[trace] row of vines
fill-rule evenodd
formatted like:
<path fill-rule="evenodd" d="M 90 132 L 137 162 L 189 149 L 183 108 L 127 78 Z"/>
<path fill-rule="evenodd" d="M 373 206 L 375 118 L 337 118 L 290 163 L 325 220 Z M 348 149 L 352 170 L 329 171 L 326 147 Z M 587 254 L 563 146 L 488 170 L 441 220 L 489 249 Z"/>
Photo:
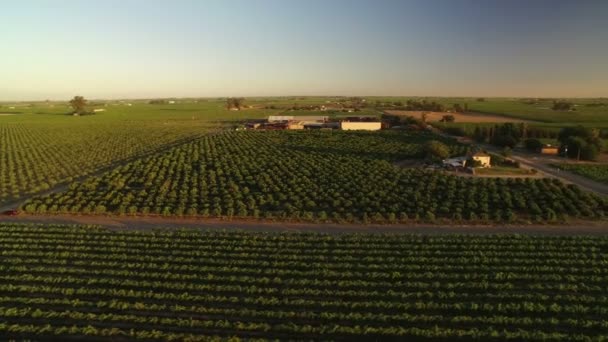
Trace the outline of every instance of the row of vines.
<path fill-rule="evenodd" d="M 66 213 L 216 217 L 240 217 L 304 221 L 367 222 L 389 223 L 418 221 L 435 222 L 443 220 L 477 222 L 553 221 L 571 217 L 602 218 L 608 206 L 606 200 L 554 179 L 520 179 L 465 178 L 421 169 L 403 169 L 393 165 L 392 161 L 422 157 L 424 142 L 438 137 L 427 133 L 377 132 L 284 132 L 234 132 L 207 137 L 177 147 L 166 153 L 139 160 L 113 170 L 100 177 L 92 177 L 85 182 L 72 184 L 68 191 L 35 198 L 23 205 L 23 210 L 32 213 Z M 466 153 L 466 147 L 447 140 L 454 156 Z"/>
<path fill-rule="evenodd" d="M 259 233 L 220 231 L 115 231 L 83 226 L 35 226 L 0 224 L 0 336 L 9 339 L 74 338 L 80 340 L 105 338 L 120 339 L 209 341 L 226 339 L 367 340 L 438 338 L 589 341 L 608 339 L 608 239 L 601 237 L 541 237 L 510 235 L 467 236 L 461 235 L 430 236 L 377 234 Z"/>
<path fill-rule="evenodd" d="M 50 116 L 50 118 L 43 117 L 36 120 L 11 122 L 4 118 L 0 125 L 0 204 L 12 200 L 47 190 L 58 184 L 68 182 L 75 178 L 85 176 L 101 168 L 122 160 L 155 150 L 168 144 L 176 142 L 202 132 L 200 127 L 166 125 L 157 121 L 144 121 L 136 122 L 125 120 L 117 120 L 95 121 L 91 118 L 69 118 Z"/>
<path fill-rule="evenodd" d="M 559 164 L 558 167 L 563 170 L 570 171 L 593 180 L 606 184 L 608 184 L 608 165 L 604 164 Z"/>

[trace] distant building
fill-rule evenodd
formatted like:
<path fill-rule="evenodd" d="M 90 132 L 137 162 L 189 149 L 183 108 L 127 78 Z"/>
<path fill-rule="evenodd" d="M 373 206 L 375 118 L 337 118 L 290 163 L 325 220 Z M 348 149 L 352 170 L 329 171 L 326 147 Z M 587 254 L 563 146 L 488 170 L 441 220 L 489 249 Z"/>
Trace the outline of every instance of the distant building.
<path fill-rule="evenodd" d="M 489 154 L 482 152 L 477 152 L 471 156 L 472 159 L 479 162 L 481 165 L 481 167 L 491 167 L 491 157 Z"/>
<path fill-rule="evenodd" d="M 104 112 L 107 110 L 104 108 L 97 108 L 92 110 L 94 111 L 92 112 Z"/>
<path fill-rule="evenodd" d="M 547 145 L 543 145 L 540 150 L 540 153 L 543 154 L 554 155 L 558 155 L 559 153 L 559 149 L 557 146 L 553 146 L 548 144 Z"/>
<path fill-rule="evenodd" d="M 466 156 L 463 156 L 459 157 L 451 158 L 443 160 L 443 164 L 445 168 L 451 169 L 455 169 L 464 168 L 466 163 L 467 158 Z"/>
<path fill-rule="evenodd" d="M 291 130 L 297 130 L 304 129 L 304 122 L 300 121 L 291 121 L 287 123 L 287 128 Z"/>
<path fill-rule="evenodd" d="M 381 122 L 350 122 L 344 121 L 340 123 L 340 128 L 343 130 L 364 130 L 373 131 L 380 130 L 381 128 Z"/>
<path fill-rule="evenodd" d="M 261 123 L 251 122 L 249 122 L 245 124 L 245 128 L 250 129 L 258 129 L 261 125 Z"/>
<path fill-rule="evenodd" d="M 286 122 L 290 121 L 313 122 L 325 122 L 330 118 L 327 116 L 297 116 L 289 115 L 277 116 L 273 115 L 268 117 L 268 122 Z"/>

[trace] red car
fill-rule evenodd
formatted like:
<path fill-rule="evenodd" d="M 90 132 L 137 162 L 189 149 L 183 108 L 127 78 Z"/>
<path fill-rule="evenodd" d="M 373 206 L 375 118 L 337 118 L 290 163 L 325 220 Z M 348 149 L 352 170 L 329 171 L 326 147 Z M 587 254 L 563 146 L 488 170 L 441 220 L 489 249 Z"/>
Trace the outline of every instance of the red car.
<path fill-rule="evenodd" d="M 12 210 L 7 210 L 3 212 L 4 215 L 11 216 L 15 216 L 19 214 L 19 211 L 15 209 L 10 209 Z"/>

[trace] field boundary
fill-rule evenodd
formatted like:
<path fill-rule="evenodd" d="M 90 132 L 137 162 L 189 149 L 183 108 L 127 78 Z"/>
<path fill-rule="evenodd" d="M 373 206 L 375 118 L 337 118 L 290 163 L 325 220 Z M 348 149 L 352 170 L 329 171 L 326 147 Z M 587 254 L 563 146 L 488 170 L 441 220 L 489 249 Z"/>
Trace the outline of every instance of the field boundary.
<path fill-rule="evenodd" d="M 434 234 L 445 233 L 495 234 L 500 233 L 554 235 L 579 235 L 583 234 L 608 236 L 608 221 L 598 221 L 573 220 L 566 223 L 556 224 L 449 224 L 444 223 L 430 224 L 426 223 L 370 224 L 340 223 L 310 223 L 302 222 L 270 221 L 262 219 L 248 220 L 210 218 L 205 219 L 182 217 L 144 216 L 49 215 L 21 215 L 0 218 L 0 223 L 49 224 L 62 224 L 95 225 L 107 228 L 145 230 L 164 228 L 171 229 L 187 228 L 200 229 L 223 229 L 280 232 L 288 232 L 358 233 L 410 233 L 421 234 L 430 233 Z"/>

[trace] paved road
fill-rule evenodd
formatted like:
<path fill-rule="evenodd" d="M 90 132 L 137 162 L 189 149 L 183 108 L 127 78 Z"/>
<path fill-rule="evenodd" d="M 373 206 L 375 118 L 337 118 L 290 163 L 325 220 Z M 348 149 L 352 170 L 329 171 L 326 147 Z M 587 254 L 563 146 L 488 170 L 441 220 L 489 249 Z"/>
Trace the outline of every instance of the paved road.
<path fill-rule="evenodd" d="M 608 196 L 608 185 L 587 178 L 570 172 L 561 170 L 549 164 L 563 163 L 569 161 L 566 159 L 561 159 L 559 158 L 534 154 L 518 150 L 514 150 L 512 156 L 509 158 L 516 160 L 524 167 L 533 168 L 539 171 L 547 177 L 557 178 L 567 183 L 574 184 L 587 191 L 593 192 L 600 195 Z M 489 151 L 496 153 L 500 153 L 500 149 L 490 145 L 485 144 L 480 146 Z"/>
<path fill-rule="evenodd" d="M 159 228 L 226 229 L 246 230 L 250 231 L 297 232 L 350 233 L 360 232 L 371 233 L 395 233 L 438 234 L 455 233 L 478 234 L 510 233 L 544 235 L 595 235 L 608 236 L 608 222 L 582 221 L 566 225 L 444 225 L 410 224 L 381 225 L 310 223 L 294 223 L 259 221 L 235 221 L 211 219 L 172 218 L 162 217 L 118 217 L 96 216 L 56 215 L 37 216 L 22 215 L 13 217 L 0 217 L 0 222 L 44 224 L 91 224 L 118 230 L 127 229 L 136 229 L 147 230 Z"/>
<path fill-rule="evenodd" d="M 532 168 L 537 170 L 543 175 L 547 177 L 557 178 L 566 183 L 574 184 L 587 191 L 595 193 L 599 195 L 608 196 L 608 185 L 604 184 L 570 172 L 558 169 L 549 164 L 552 164 L 568 162 L 569 160 L 536 154 L 532 154 L 526 151 L 515 149 L 512 154 L 511 159 L 519 161 L 522 167 Z M 473 143 L 473 145 L 490 152 L 500 154 L 502 150 L 495 146 L 487 144 L 481 144 Z M 450 135 L 434 127 L 433 132 L 437 134 L 459 140 L 461 137 Z"/>
<path fill-rule="evenodd" d="M 562 170 L 550 165 L 541 158 L 536 159 L 533 157 L 524 156 L 520 154 L 515 154 L 512 158 L 528 166 L 533 167 L 552 177 L 561 179 L 567 183 L 575 184 L 584 189 L 601 195 L 608 196 L 608 185 L 594 181 L 588 178 L 566 171 Z"/>

